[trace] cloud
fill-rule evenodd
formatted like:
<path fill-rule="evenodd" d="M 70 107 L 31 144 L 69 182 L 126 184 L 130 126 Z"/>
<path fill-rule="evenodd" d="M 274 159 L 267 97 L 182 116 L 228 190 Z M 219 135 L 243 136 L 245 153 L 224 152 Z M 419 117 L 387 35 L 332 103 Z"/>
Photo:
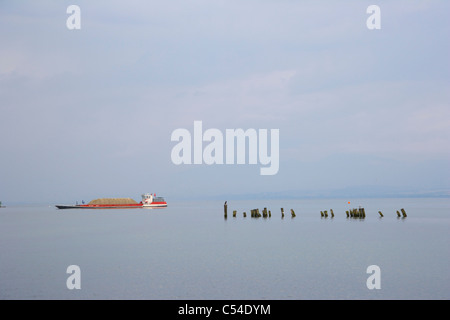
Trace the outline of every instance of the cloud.
<path fill-rule="evenodd" d="M 386 177 L 397 171 L 396 178 L 406 177 L 442 186 L 438 172 L 447 172 L 444 164 L 449 158 L 449 51 L 447 21 L 448 3 L 433 1 L 418 3 L 407 1 L 381 4 L 382 30 L 371 32 L 365 26 L 367 2 L 265 1 L 203 1 L 138 2 L 125 3 L 121 1 L 94 2 L 80 1 L 82 30 L 70 31 L 65 26 L 67 2 L 56 4 L 50 0 L 36 3 L 4 2 L 0 3 L 0 106 L 2 123 L 0 134 L 3 155 L 0 160 L 1 191 L 11 198 L 20 199 L 23 190 L 46 190 L 48 198 L 62 196 L 61 185 L 70 177 L 70 192 L 96 193 L 102 190 L 145 188 L 148 180 L 175 195 L 194 189 L 213 194 L 222 192 L 221 182 L 213 189 L 207 184 L 210 179 L 234 178 L 224 188 L 256 186 L 262 191 L 268 186 L 299 186 L 291 177 L 321 186 L 330 177 L 335 180 L 346 179 L 338 170 L 369 180 L 383 179 L 392 185 L 395 181 Z M 202 120 L 205 128 L 280 128 L 280 173 L 269 181 L 258 176 L 258 167 L 179 167 L 170 162 L 171 132 L 178 128 L 191 128 L 194 120 Z M 180 186 L 182 178 L 194 180 L 196 185 Z M 416 171 L 425 168 L 430 167 L 426 175 Z M 120 187 L 114 181 L 114 175 L 120 178 Z"/>

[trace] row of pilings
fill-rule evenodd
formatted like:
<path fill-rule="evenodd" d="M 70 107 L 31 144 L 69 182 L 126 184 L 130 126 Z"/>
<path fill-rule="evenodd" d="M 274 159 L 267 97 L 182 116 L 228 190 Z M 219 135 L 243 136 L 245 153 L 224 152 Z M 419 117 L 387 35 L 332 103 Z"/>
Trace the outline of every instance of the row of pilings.
<path fill-rule="evenodd" d="M 253 209 L 250 210 L 250 217 L 253 218 L 271 218 L 272 216 L 271 210 L 269 210 L 265 207 L 261 210 L 261 212 L 259 208 Z M 224 218 L 227 219 L 227 202 L 225 202 L 224 207 Z M 295 211 L 292 209 L 290 209 L 291 214 L 291 218 L 297 217 L 296 216 Z M 284 208 L 281 208 L 281 218 L 283 219 L 285 215 L 284 212 Z M 237 216 L 237 210 L 233 210 L 232 214 L 234 218 L 235 217 Z M 243 218 L 247 217 L 247 212 L 243 211 Z"/>
<path fill-rule="evenodd" d="M 346 212 L 347 218 L 355 218 L 364 219 L 366 216 L 365 209 L 360 207 L 361 208 L 354 208 L 347 211 Z"/>
<path fill-rule="evenodd" d="M 366 217 L 365 209 L 362 207 L 354 208 L 346 211 L 346 217 L 349 219 L 365 219 Z M 272 216 L 271 210 L 267 210 L 265 206 L 261 212 L 260 209 L 250 209 L 250 218 L 259 218 L 261 217 L 266 218 L 271 218 Z M 333 209 L 330 209 L 328 213 L 328 210 L 320 211 L 321 218 L 327 218 L 329 217 L 334 218 L 334 214 Z M 398 218 L 406 218 L 407 216 L 406 212 L 404 208 L 396 211 Z M 224 218 L 227 219 L 227 201 L 225 201 L 224 208 Z M 290 208 L 291 218 L 295 218 L 296 216 L 295 211 Z M 285 217 L 284 208 L 281 208 L 281 216 L 282 220 Z M 237 217 L 237 210 L 233 210 L 233 217 Z M 380 211 L 378 211 L 380 218 L 384 217 L 383 213 Z M 244 210 L 243 217 L 247 217 L 247 214 Z"/>

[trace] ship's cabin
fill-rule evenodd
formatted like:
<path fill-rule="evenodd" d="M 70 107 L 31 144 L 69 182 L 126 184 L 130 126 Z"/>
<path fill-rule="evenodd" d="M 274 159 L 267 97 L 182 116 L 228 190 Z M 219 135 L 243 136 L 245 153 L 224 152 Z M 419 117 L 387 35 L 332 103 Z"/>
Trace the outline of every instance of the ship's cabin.
<path fill-rule="evenodd" d="M 142 194 L 142 199 L 143 201 L 147 199 L 153 200 L 151 199 L 153 199 L 153 195 L 149 193 L 145 193 L 147 194 Z"/>

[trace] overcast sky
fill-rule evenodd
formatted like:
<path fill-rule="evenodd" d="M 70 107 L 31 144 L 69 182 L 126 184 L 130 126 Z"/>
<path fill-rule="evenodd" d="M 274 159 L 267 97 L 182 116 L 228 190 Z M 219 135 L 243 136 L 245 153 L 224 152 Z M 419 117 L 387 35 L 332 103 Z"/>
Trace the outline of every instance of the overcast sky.
<path fill-rule="evenodd" d="M 102 197 L 131 197 L 138 200 L 141 193 L 150 192 L 174 199 L 186 196 L 200 197 L 267 192 L 297 192 L 367 188 L 403 191 L 450 189 L 450 111 L 449 24 L 450 1 L 271 1 L 267 0 L 185 1 L 0 1 L 0 201 L 56 203 Z M 229 128 L 280 129 L 279 172 L 272 176 L 260 176 L 260 165 L 174 165 L 170 153 L 176 142 L 171 141 L 171 133 L 178 128 L 186 128 L 192 133 L 195 119 L 202 121 L 203 129 L 216 128 L 224 132 Z M 368 30 L 366 7 L 375 3 L 381 8 L 381 30 Z M 81 30 L 68 30 L 66 8 L 73 3 L 81 8 Z"/>

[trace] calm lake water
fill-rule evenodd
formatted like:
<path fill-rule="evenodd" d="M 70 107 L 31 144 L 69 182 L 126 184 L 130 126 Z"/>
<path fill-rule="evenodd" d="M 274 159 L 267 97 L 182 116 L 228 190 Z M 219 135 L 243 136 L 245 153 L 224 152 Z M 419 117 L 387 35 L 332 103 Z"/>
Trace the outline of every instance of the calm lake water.
<path fill-rule="evenodd" d="M 169 200 L 169 206 L 163 209 L 59 210 L 52 206 L 10 207 L 0 209 L 0 299 L 284 299 L 450 299 L 450 199 L 352 199 L 350 206 L 345 199 L 228 201 L 228 220 L 223 217 L 223 201 L 176 203 Z M 68 265 L 78 265 L 81 270 L 81 290 L 69 290 L 65 283 L 70 274 L 66 273 Z M 366 272 L 369 265 L 379 265 L 381 289 L 368 290 L 366 282 L 371 275 Z M 367 214 L 365 219 L 346 219 L 345 210 L 363 205 Z M 266 207 L 272 212 L 272 218 L 250 218 L 250 209 Z M 319 211 L 333 209 L 335 218 L 321 218 Z M 395 212 L 404 207 L 409 217 L 399 220 Z M 296 217 L 290 218 L 290 208 L 295 209 Z M 285 209 L 285 218 L 281 219 L 280 207 Z M 237 218 L 232 217 L 232 210 L 238 210 Z M 379 209 L 385 214 L 382 219 L 378 214 Z"/>

